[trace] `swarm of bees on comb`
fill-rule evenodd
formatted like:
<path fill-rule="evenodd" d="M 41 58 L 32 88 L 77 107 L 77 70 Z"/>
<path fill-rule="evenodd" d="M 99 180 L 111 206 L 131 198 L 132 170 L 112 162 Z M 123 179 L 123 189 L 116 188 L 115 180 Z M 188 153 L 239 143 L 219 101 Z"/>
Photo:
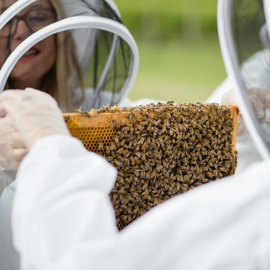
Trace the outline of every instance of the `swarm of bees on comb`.
<path fill-rule="evenodd" d="M 237 164 L 237 153 L 232 142 L 234 126 L 230 108 L 216 104 L 186 103 L 175 104 L 172 100 L 165 103 L 152 103 L 148 105 L 124 108 L 103 106 L 98 110 L 93 110 L 84 113 L 80 109 L 75 112 L 90 118 L 103 114 L 122 114 L 124 118 L 114 119 L 108 117 L 113 134 L 110 141 L 106 143 L 103 139 L 98 142 L 96 151 L 108 160 L 118 171 L 118 176 L 110 197 L 115 209 L 117 224 L 120 230 L 139 217 L 153 207 L 175 196 L 206 183 L 234 174 Z M 69 127 L 75 129 L 80 124 L 73 122 L 69 118 L 65 117 Z"/>

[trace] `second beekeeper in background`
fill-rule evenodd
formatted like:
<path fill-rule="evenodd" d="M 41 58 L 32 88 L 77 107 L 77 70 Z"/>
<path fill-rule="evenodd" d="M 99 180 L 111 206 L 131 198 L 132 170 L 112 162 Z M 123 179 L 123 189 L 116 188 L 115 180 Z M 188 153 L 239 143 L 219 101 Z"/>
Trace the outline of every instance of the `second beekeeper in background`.
<path fill-rule="evenodd" d="M 231 18 L 233 40 L 236 49 L 235 56 L 241 67 L 241 77 L 246 88 L 248 97 L 253 108 L 254 114 L 267 134 L 270 134 L 269 128 L 270 112 L 270 45 L 269 32 L 266 25 L 265 13 L 263 7 L 263 0 L 240 0 L 232 2 L 231 7 L 232 13 L 226 15 Z M 236 173 L 243 171 L 256 161 L 262 161 L 261 154 L 257 151 L 258 144 L 252 140 L 245 123 L 244 117 L 241 113 L 239 117 L 236 149 L 238 152 L 238 165 Z M 229 74 L 227 79 L 218 87 L 205 102 L 215 102 L 226 105 L 231 104 L 239 104 L 234 91 L 235 86 L 231 74 Z"/>

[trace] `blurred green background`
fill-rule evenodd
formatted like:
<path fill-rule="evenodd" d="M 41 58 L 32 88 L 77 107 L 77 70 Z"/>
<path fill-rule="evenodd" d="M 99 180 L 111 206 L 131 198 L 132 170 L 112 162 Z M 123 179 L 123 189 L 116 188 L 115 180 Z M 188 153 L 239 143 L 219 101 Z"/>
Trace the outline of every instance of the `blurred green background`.
<path fill-rule="evenodd" d="M 129 97 L 132 101 L 142 98 L 151 98 L 161 100 L 173 100 L 176 102 L 195 102 L 198 100 L 203 102 L 223 80 L 226 76 L 218 41 L 216 20 L 217 0 L 138 0 L 134 1 L 126 0 L 114 0 L 121 13 L 123 22 L 129 29 L 136 41 L 139 49 L 140 57 L 140 65 L 138 75 Z"/>

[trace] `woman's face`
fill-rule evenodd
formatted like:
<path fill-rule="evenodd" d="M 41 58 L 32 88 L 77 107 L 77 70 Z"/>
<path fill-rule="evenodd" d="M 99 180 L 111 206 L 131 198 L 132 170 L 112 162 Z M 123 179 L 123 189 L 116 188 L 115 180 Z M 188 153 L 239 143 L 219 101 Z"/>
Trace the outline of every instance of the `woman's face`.
<path fill-rule="evenodd" d="M 14 88 L 25 89 L 23 88 L 30 87 L 40 89 L 43 76 L 52 69 L 56 59 L 56 38 L 54 34 L 53 36 L 48 37 L 35 45 L 22 56 L 20 60 L 19 60 L 10 74 L 10 86 Z M 19 18 L 16 28 L 16 23 L 13 24 L 12 29 L 8 31 L 9 35 L 1 34 L 2 30 L 0 33 L 0 61 L 3 63 L 7 54 L 7 49 L 9 48 L 11 52 L 15 50 L 15 48 L 31 34 L 45 26 L 46 26 L 46 22 L 53 22 L 55 18 L 51 3 L 47 0 L 38 0 L 17 14 Z M 2 11 L 17 1 L 15 0 L 2 0 Z M 35 21 L 34 26 L 30 26 L 32 21 Z M 23 18 L 27 20 L 26 22 Z"/>

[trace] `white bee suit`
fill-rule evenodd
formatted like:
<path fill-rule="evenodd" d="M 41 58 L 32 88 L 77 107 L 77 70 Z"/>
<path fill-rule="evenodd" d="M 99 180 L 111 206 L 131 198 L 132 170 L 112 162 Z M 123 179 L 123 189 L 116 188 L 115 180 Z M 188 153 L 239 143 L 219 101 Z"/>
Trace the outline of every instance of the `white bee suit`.
<path fill-rule="evenodd" d="M 108 195 L 114 184 L 116 173 L 115 169 L 99 156 L 85 150 L 81 142 L 74 138 L 58 135 L 43 138 L 36 143 L 19 168 L 12 219 L 15 246 L 21 254 L 21 270 L 43 269 L 47 270 L 124 269 L 135 270 L 139 269 L 156 270 L 160 269 L 203 270 L 227 270 L 270 269 L 270 191 L 269 160 L 254 165 L 243 173 L 199 187 L 172 199 L 154 208 L 120 232 L 117 231 L 113 208 Z"/>

